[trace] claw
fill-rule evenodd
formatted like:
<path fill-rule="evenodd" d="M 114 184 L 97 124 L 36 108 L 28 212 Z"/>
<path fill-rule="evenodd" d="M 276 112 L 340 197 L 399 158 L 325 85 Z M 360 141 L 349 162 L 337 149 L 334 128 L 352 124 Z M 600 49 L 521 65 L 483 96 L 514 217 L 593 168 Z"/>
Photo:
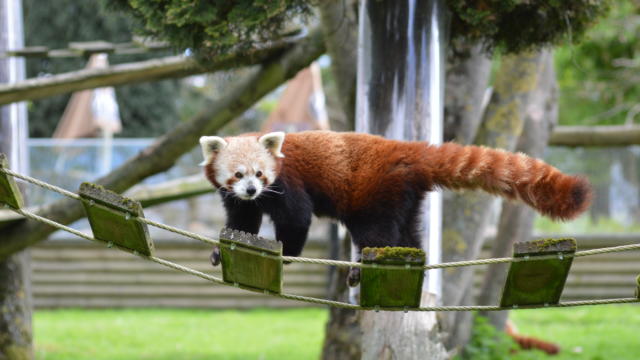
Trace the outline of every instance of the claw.
<path fill-rule="evenodd" d="M 361 268 L 349 268 L 349 272 L 347 278 L 347 283 L 349 287 L 354 287 L 358 285 L 360 281 Z"/>
<path fill-rule="evenodd" d="M 221 257 L 220 252 L 220 248 L 217 246 L 215 246 L 214 245 L 213 250 L 210 256 L 210 261 L 211 263 L 214 267 L 220 264 Z"/>

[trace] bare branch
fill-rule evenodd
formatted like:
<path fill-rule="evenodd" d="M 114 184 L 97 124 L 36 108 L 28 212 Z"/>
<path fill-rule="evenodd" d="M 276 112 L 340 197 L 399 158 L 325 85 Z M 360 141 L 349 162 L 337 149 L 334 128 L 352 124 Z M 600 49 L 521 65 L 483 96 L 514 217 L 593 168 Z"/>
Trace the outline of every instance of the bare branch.
<path fill-rule="evenodd" d="M 248 65 L 261 63 L 272 57 L 291 44 L 286 42 L 275 42 L 270 46 L 250 51 L 238 52 L 227 54 L 208 64 L 202 64 L 191 58 L 182 56 L 175 56 L 132 63 L 114 65 L 104 69 L 86 69 L 45 77 L 28 79 L 17 83 L 0 85 L 0 105 L 20 101 L 37 99 L 81 90 L 107 86 L 113 86 L 172 78 L 176 78 Z"/>
<path fill-rule="evenodd" d="M 575 147 L 579 146 L 594 147 L 612 147 L 619 146 L 640 145 L 640 125 L 621 125 L 617 126 L 559 126 L 555 128 L 550 138 L 549 145 Z"/>

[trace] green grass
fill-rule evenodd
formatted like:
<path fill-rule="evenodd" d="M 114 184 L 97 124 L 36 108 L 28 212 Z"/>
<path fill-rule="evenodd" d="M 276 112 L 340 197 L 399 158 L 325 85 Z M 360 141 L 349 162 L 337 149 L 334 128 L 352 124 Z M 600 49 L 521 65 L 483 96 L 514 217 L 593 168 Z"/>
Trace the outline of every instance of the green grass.
<path fill-rule="evenodd" d="M 555 360 L 574 359 L 604 360 L 608 359 L 625 360 L 635 360 L 640 358 L 640 342 L 638 338 L 640 331 L 640 306 L 634 305 L 604 305 L 600 306 L 581 307 L 561 309 L 525 310 L 513 311 L 510 316 L 517 326 L 520 333 L 551 341 L 560 345 L 563 351 L 557 356 L 551 357 L 539 352 L 531 353 L 523 352 L 513 357 L 515 359 L 551 359 Z"/>
<path fill-rule="evenodd" d="M 327 313 L 322 309 L 227 311 L 146 309 L 142 310 L 71 310 L 37 311 L 34 317 L 34 328 L 37 359 L 72 359 L 76 360 L 89 359 L 157 359 L 161 360 L 190 359 L 318 359 L 321 350 Z"/>
<path fill-rule="evenodd" d="M 624 224 L 617 220 L 612 218 L 601 218 L 595 223 L 591 220 L 589 216 L 582 216 L 575 220 L 567 222 L 558 222 L 542 216 L 537 216 L 535 220 L 534 229 L 541 233 L 567 234 L 588 233 L 640 233 L 640 223 L 636 222 L 629 224 Z"/>
<path fill-rule="evenodd" d="M 317 359 L 320 355 L 327 313 L 325 309 L 269 310 L 233 311 L 148 309 L 142 310 L 61 310 L 37 311 L 34 317 L 35 339 L 37 359 L 96 359 L 158 359 L 162 360 L 185 359 Z M 513 311 L 511 317 L 522 334 L 534 336 L 560 344 L 563 350 L 559 356 L 550 357 L 538 352 L 522 352 L 510 357 L 517 360 L 532 359 L 548 359 L 553 360 L 576 359 L 601 360 L 609 359 L 624 360 L 639 359 L 640 306 L 628 305 L 608 305 L 576 308 Z"/>

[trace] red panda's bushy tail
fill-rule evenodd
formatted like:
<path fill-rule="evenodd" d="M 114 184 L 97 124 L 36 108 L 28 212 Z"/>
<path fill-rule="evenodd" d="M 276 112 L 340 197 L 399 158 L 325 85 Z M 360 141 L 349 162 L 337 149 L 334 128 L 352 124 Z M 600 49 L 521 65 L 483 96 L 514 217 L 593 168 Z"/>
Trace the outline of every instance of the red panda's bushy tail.
<path fill-rule="evenodd" d="M 572 176 L 564 174 L 554 167 L 541 161 L 520 153 L 516 153 L 476 146 L 463 146 L 453 143 L 446 143 L 440 146 L 429 146 L 428 162 L 434 185 L 454 189 L 479 189 L 510 199 L 517 199 L 529 205 L 544 215 L 560 220 L 574 219 L 589 207 L 592 197 L 591 186 L 585 178 L 578 176 Z"/>

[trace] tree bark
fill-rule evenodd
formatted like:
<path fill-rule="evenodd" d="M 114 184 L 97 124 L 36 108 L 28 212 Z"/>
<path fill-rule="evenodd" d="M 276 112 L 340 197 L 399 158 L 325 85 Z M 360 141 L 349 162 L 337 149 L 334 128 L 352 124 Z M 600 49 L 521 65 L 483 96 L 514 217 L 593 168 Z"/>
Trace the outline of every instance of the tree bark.
<path fill-rule="evenodd" d="M 493 92 L 474 143 L 513 151 L 524 126 L 524 115 L 526 111 L 527 101 L 531 94 L 535 90 L 543 57 L 538 53 L 523 53 L 523 54 L 504 56 L 497 74 Z M 477 258 L 484 242 L 484 237 L 487 229 L 490 212 L 494 197 L 480 192 L 469 192 L 457 194 L 449 193 L 445 200 L 444 213 L 445 225 L 443 231 L 443 261 L 455 261 Z M 474 267 L 449 268 L 444 273 L 443 301 L 450 305 L 460 305 L 465 298 L 470 299 L 467 292 L 472 291 Z M 443 315 L 445 327 L 448 331 L 447 346 L 451 349 L 458 349 L 465 345 L 469 339 L 472 319 L 469 313 L 452 313 Z"/>
<path fill-rule="evenodd" d="M 30 256 L 28 251 L 22 251 L 0 260 L 0 359 L 15 360 L 28 360 L 33 358 L 32 339 L 32 318 L 31 283 L 29 262 Z M 0 152 L 4 152 L 17 163 L 12 164 L 12 169 L 19 171 L 26 171 L 28 159 L 25 143 L 28 126 L 27 121 L 25 104 L 11 104 L 13 105 L 0 107 Z M 9 4 L 9 0 L 0 1 L 0 52 L 13 47 L 22 46 L 22 12 L 20 3 Z M 0 83 L 5 83 L 20 80 L 24 77 L 24 60 L 1 59 L 0 64 Z"/>
<path fill-rule="evenodd" d="M 335 83 L 341 110 L 347 119 L 346 130 L 351 131 L 355 128 L 356 88 L 356 77 L 357 47 L 353 45 L 357 43 L 357 0 L 327 0 L 319 3 L 320 14 L 327 52 L 332 59 L 331 69 Z"/>
<path fill-rule="evenodd" d="M 516 150 L 538 158 L 543 157 L 552 128 L 557 122 L 558 113 L 557 98 L 558 90 L 553 63 L 553 53 L 549 51 L 543 51 L 543 65 L 537 87 L 530 98 L 525 115 L 525 126 Z M 503 202 L 497 235 L 492 247 L 491 257 L 507 257 L 512 255 L 513 243 L 518 242 L 528 241 L 531 235 L 535 213 L 532 209 L 526 206 L 510 202 Z M 507 276 L 508 264 L 495 264 L 488 267 L 478 299 L 479 305 L 493 305 L 498 303 Z M 491 324 L 498 329 L 503 329 L 508 315 L 508 310 L 498 312 L 485 312 L 478 314 L 489 318 Z"/>
<path fill-rule="evenodd" d="M 487 91 L 491 69 L 491 56 L 484 51 L 481 44 L 473 44 L 459 40 L 451 45 L 452 49 L 449 53 L 447 64 L 445 101 L 444 136 L 445 141 L 454 141 L 461 144 L 471 144 L 475 138 L 482 119 L 484 100 Z"/>
<path fill-rule="evenodd" d="M 556 127 L 549 140 L 549 145 L 573 147 L 581 146 L 592 147 L 610 147 L 640 145 L 640 125 L 612 125 L 610 126 L 562 126 Z"/>
<path fill-rule="evenodd" d="M 356 47 L 352 45 L 357 43 L 357 2 L 353 0 L 328 0 L 320 3 L 319 8 L 326 47 L 332 61 L 331 66 L 339 102 L 339 110 L 346 121 L 344 130 L 353 131 L 355 126 L 356 78 L 356 64 L 357 54 Z M 361 332 L 358 314 L 356 310 L 333 307 L 329 309 L 329 318 L 326 325 L 322 356 L 324 360 L 343 359 L 357 359 L 361 357 Z M 329 298 L 349 302 L 349 289 L 346 282 L 349 269 L 337 267 L 330 278 Z M 351 241 L 348 235 L 342 238 L 339 242 L 338 259 L 349 260 L 351 252 Z M 332 125 L 337 122 L 332 120 Z"/>
<path fill-rule="evenodd" d="M 240 115 L 262 97 L 293 76 L 300 70 L 306 67 L 323 53 L 325 49 L 320 31 L 314 30 L 310 35 L 292 48 L 261 66 L 259 70 L 253 72 L 228 91 L 228 95 L 206 107 L 202 112 L 189 121 L 178 126 L 173 130 L 160 138 L 152 145 L 110 173 L 95 181 L 107 188 L 120 193 L 149 176 L 169 169 L 181 155 L 193 148 L 201 135 L 214 133 L 234 118 Z M 0 259 L 10 255 L 42 240 L 55 230 L 47 225 L 30 220 L 26 220 L 7 229 L 0 244 Z M 84 211 L 80 202 L 70 199 L 63 199 L 42 207 L 38 214 L 64 224 L 68 224 L 84 216 Z"/>
<path fill-rule="evenodd" d="M 114 65 L 104 69 L 86 69 L 40 78 L 29 79 L 13 84 L 0 85 L 0 105 L 20 101 L 37 99 L 81 90 L 159 80 L 170 78 L 179 78 L 202 73 L 211 72 L 243 66 L 259 64 L 264 62 L 293 45 L 289 42 L 278 42 L 266 47 L 250 51 L 237 52 L 223 55 L 214 61 L 206 64 L 198 62 L 192 58 L 181 56 L 175 56 L 132 63 Z"/>

